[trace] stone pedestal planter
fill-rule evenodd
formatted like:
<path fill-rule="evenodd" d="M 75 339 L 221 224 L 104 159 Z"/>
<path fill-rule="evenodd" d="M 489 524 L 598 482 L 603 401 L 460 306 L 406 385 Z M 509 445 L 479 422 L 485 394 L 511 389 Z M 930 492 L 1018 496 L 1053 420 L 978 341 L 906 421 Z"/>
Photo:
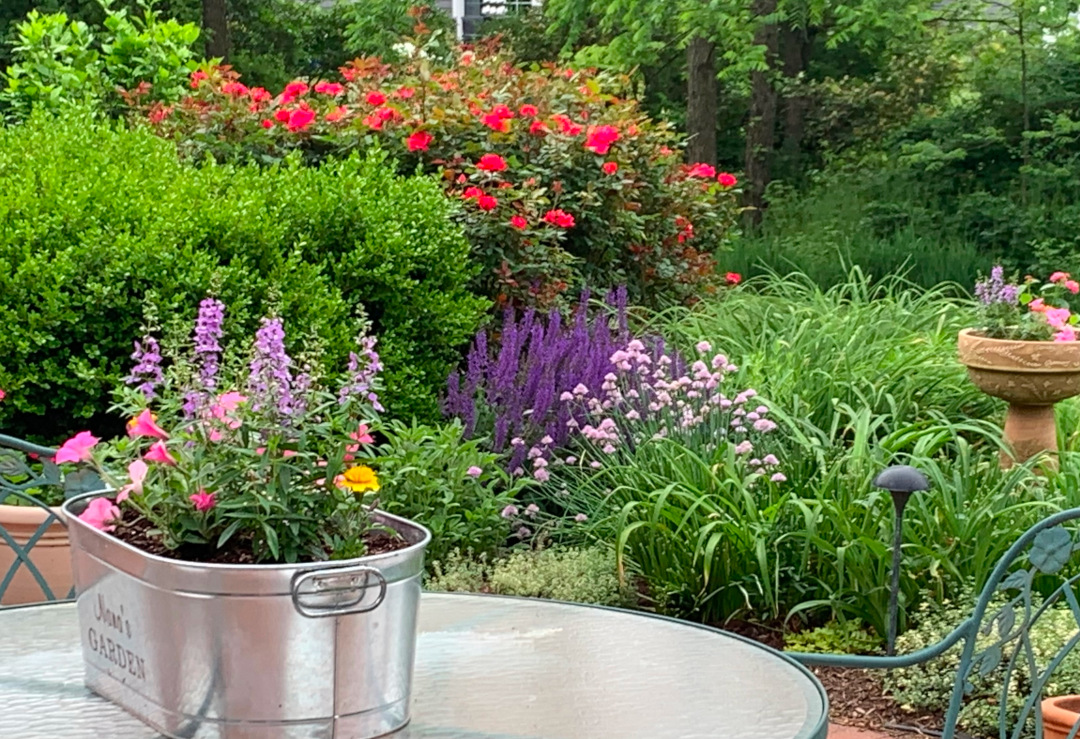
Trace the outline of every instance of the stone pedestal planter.
<path fill-rule="evenodd" d="M 966 329 L 958 335 L 959 360 L 967 366 L 970 379 L 983 392 L 1007 401 L 1009 405 L 1004 427 L 1005 440 L 1013 450 L 1016 460 L 1022 462 L 1042 452 L 1057 450 L 1056 426 L 1053 407 L 1055 403 L 1080 394 L 1080 342 L 1019 341 L 988 338 L 971 329 Z M 1002 467 L 1009 467 L 1013 462 L 1007 455 L 1002 455 Z"/>
<path fill-rule="evenodd" d="M 165 558 L 146 553 L 76 518 L 95 494 L 71 499 L 63 506 L 71 521 L 72 558 L 78 591 L 78 611 L 87 685 L 168 737 L 207 739 L 372 739 L 398 730 L 408 722 L 424 551 L 431 535 L 425 528 L 389 514 L 373 513 L 374 521 L 397 531 L 409 545 L 396 551 L 353 559 L 299 564 L 205 564 Z"/>
<path fill-rule="evenodd" d="M 35 541 L 30 553 L 30 559 L 48 585 L 51 595 L 45 592 L 36 578 L 25 563 L 19 566 L 8 586 L 0 599 L 0 607 L 66 598 L 71 590 L 73 581 L 68 533 L 62 522 L 62 512 L 60 508 L 50 509 L 57 517 Z M 36 506 L 0 505 L 0 525 L 19 546 L 25 546 L 49 517 L 49 510 Z M 0 584 L 7 575 L 16 558 L 14 550 L 0 536 Z"/>

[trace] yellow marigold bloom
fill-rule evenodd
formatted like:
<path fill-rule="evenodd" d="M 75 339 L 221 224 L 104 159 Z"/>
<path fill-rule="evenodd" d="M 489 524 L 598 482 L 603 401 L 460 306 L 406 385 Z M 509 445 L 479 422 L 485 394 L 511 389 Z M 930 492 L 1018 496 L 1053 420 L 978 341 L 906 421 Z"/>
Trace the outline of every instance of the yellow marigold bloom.
<path fill-rule="evenodd" d="M 378 491 L 380 487 L 376 473 L 369 467 L 361 465 L 352 467 L 345 471 L 339 478 L 339 484 L 357 493 L 361 493 L 367 491 Z"/>

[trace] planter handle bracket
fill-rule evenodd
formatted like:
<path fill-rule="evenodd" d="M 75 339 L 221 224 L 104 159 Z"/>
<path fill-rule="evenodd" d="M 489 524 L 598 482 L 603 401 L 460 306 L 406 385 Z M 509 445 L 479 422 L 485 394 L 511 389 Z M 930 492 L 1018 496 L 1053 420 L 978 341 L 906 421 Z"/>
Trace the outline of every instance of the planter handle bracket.
<path fill-rule="evenodd" d="M 297 574 L 293 580 L 291 592 L 293 604 L 299 614 L 309 618 L 313 618 L 370 612 L 379 607 L 385 598 L 387 590 L 387 582 L 383 574 L 376 568 L 364 565 L 317 569 Z M 369 591 L 378 591 L 374 598 L 368 597 Z"/>

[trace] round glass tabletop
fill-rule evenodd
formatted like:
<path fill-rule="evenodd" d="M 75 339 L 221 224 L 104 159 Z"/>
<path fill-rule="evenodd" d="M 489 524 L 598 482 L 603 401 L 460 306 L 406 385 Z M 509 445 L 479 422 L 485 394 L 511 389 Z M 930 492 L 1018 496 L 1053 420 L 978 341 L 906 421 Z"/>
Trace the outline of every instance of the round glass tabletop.
<path fill-rule="evenodd" d="M 827 701 L 822 687 L 807 670 L 777 652 L 724 632 L 645 614 L 537 600 L 454 594 L 425 594 L 422 599 L 411 724 L 394 736 L 399 739 L 826 739 Z M 85 688 L 75 605 L 65 603 L 0 610 L 0 737 L 7 739 L 151 739 L 160 735 Z"/>

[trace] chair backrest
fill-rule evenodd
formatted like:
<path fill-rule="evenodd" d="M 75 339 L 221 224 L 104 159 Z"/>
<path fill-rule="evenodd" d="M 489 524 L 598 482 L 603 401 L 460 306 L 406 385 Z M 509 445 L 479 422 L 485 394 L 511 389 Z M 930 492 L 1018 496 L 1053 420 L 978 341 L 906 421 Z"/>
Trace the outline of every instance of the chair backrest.
<path fill-rule="evenodd" d="M 58 488 L 68 496 L 101 487 L 101 481 L 93 471 L 80 469 L 65 475 L 52 460 L 57 451 L 9 436 L 0 435 L 0 504 L 18 502 L 20 510 L 30 522 L 16 531 L 9 530 L 0 519 L 0 606 L 16 604 L 5 601 L 5 595 L 16 581 L 17 576 L 32 594 L 33 600 L 50 601 L 75 597 L 73 588 L 56 593 L 32 557 L 32 549 L 41 542 L 55 523 L 65 523 L 49 506 L 29 492 L 50 488 Z M 34 510 L 43 511 L 41 515 L 33 514 Z M 40 589 L 40 599 L 34 586 Z M 19 603 L 25 602 L 25 598 L 19 597 Z"/>
<path fill-rule="evenodd" d="M 1080 573 L 1080 557 L 1074 556 L 1080 549 L 1080 507 L 1055 514 L 1034 525 L 1003 554 L 982 590 L 971 615 L 939 643 L 910 654 L 884 657 L 790 653 L 794 658 L 805 664 L 869 668 L 897 668 L 928 662 L 961 643 L 962 652 L 945 719 L 943 739 L 954 739 L 965 695 L 971 692 L 976 682 L 984 681 L 1004 670 L 1003 682 L 997 699 L 999 738 L 1044 737 L 1044 718 L 1041 705 L 1044 690 L 1056 670 L 1080 640 L 1080 601 L 1077 590 Z M 1077 628 L 1050 651 L 1032 641 L 1032 633 L 1048 613 L 1071 617 Z M 1080 733 L 1080 722 L 1063 733 L 1071 739 Z M 1080 685 L 1068 687 L 1072 691 L 1080 694 Z"/>

